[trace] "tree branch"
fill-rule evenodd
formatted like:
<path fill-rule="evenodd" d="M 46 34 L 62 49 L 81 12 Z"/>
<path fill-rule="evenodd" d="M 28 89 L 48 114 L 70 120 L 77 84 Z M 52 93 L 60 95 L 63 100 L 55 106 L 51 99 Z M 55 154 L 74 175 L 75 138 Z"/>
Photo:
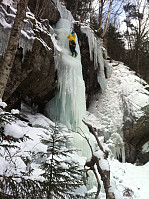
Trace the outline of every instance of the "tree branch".
<path fill-rule="evenodd" d="M 115 196 L 113 192 L 109 192 L 109 188 L 111 187 L 110 184 L 110 170 L 109 168 L 105 168 L 105 171 L 102 167 L 102 165 L 100 165 L 100 162 L 101 158 L 96 156 L 95 154 L 92 154 L 92 157 L 90 161 L 86 162 L 86 165 L 85 163 L 84 167 L 86 166 L 90 168 L 90 170 L 92 170 L 94 172 L 96 179 L 98 183 L 98 187 L 95 199 L 97 199 L 98 196 L 100 191 L 100 186 L 101 186 L 95 169 L 94 167 L 96 164 L 98 172 L 100 175 L 104 185 L 104 187 L 106 194 L 106 199 L 115 199 Z M 93 128 L 92 125 L 83 120 L 84 123 L 88 128 L 91 134 L 93 134 L 96 140 L 100 150 L 102 151 L 104 155 L 103 160 L 104 158 L 104 162 L 105 160 L 108 166 L 109 164 L 107 160 L 108 156 L 108 152 L 104 150 L 99 140 L 97 135 L 96 134 L 96 133 Z"/>

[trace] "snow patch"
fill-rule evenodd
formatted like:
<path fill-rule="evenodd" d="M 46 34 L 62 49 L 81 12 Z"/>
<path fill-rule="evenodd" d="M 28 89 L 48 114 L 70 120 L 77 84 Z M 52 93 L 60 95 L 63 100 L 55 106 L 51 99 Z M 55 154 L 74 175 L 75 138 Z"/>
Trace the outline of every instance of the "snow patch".
<path fill-rule="evenodd" d="M 12 5 L 13 1 L 14 0 L 3 0 L 2 3 L 6 5 L 10 5 L 8 6 Z"/>
<path fill-rule="evenodd" d="M 149 141 L 143 145 L 142 148 L 142 152 L 146 152 L 145 153 L 149 152 Z"/>
<path fill-rule="evenodd" d="M 18 125 L 11 123 L 13 124 L 5 124 L 4 131 L 4 133 L 7 137 L 8 135 L 13 137 L 15 138 L 19 138 L 18 139 L 24 136 L 25 134 L 22 129 L 22 127 L 21 129 Z"/>
<path fill-rule="evenodd" d="M 11 114 L 19 114 L 21 112 L 17 109 L 12 109 L 11 112 Z"/>
<path fill-rule="evenodd" d="M 0 107 L 5 108 L 6 108 L 7 104 L 5 102 L 4 103 L 0 97 Z"/>

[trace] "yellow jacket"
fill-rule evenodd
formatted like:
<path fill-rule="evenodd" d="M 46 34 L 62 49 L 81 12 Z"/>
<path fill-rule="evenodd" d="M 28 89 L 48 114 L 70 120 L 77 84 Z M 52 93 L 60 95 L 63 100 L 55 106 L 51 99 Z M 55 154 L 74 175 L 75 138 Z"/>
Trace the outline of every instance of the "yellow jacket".
<path fill-rule="evenodd" d="M 75 41 L 76 35 L 75 33 L 74 37 L 72 34 L 69 34 L 67 38 L 71 41 Z"/>

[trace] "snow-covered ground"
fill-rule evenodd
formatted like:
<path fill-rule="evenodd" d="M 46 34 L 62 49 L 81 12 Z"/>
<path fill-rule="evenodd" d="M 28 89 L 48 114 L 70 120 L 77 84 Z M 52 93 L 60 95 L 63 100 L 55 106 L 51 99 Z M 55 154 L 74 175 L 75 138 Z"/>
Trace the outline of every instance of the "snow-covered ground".
<path fill-rule="evenodd" d="M 87 120 L 97 129 L 99 129 L 99 134 L 104 135 L 108 141 L 107 140 L 107 144 L 113 151 L 112 156 L 120 154 L 120 149 L 122 149 L 123 143 L 122 138 L 116 133 L 121 133 L 121 129 L 123 125 L 123 121 L 125 109 L 129 110 L 128 111 L 128 117 L 133 116 L 136 120 L 145 113 L 140 109 L 149 104 L 149 92 L 145 89 L 149 87 L 146 82 L 135 75 L 135 73 L 121 63 L 119 64 L 113 62 L 113 69 L 111 77 L 107 81 L 107 88 L 104 93 L 97 94 L 91 104 L 87 113 Z M 112 185 L 113 182 L 122 195 L 125 195 L 121 198 L 148 199 L 149 197 L 149 189 L 148 191 L 149 183 L 149 162 L 143 166 L 136 166 L 129 163 L 121 163 L 113 158 L 109 159 L 111 174 Z M 144 151 L 148 151 L 149 142 L 144 145 Z M 119 144 L 120 148 L 117 147 L 117 143 Z"/>
<path fill-rule="evenodd" d="M 117 188 L 121 193 L 124 196 L 121 198 L 126 199 L 131 199 L 129 198 L 136 199 L 148 199 L 149 197 L 149 188 L 148 190 L 149 184 L 149 161 L 146 165 L 142 166 L 136 166 L 129 163 L 121 163 L 116 160 L 112 160 L 114 161 L 110 161 L 111 173 L 111 180 L 114 181 L 115 184 Z"/>
<path fill-rule="evenodd" d="M 24 105 L 21 114 L 24 114 L 26 119 L 28 119 L 30 123 L 30 127 L 26 122 L 19 121 L 21 120 L 14 121 L 10 131 L 11 135 L 17 138 L 20 133 L 20 137 L 25 134 L 31 138 L 31 140 L 27 140 L 24 142 L 16 144 L 20 147 L 20 151 L 12 149 L 11 153 L 14 163 L 15 161 L 15 168 L 13 164 L 10 165 L 8 160 L 5 157 L 6 151 L 1 151 L 2 156 L 0 158 L 0 175 L 7 175 L 6 170 L 12 174 L 16 173 L 17 175 L 21 175 L 21 171 L 26 171 L 27 167 L 21 158 L 22 156 L 27 157 L 30 161 L 32 158 L 31 153 L 37 154 L 39 152 L 45 152 L 47 149 L 45 145 L 41 143 L 41 138 L 48 139 L 50 132 L 50 126 L 55 124 L 51 120 L 42 115 L 43 114 L 38 113 L 34 115 L 31 114 L 31 109 L 25 106 Z M 149 169 L 149 163 L 143 166 L 136 166 L 129 163 L 121 163 L 117 160 L 116 160 L 109 156 L 109 161 L 111 173 L 111 182 L 112 186 L 116 188 L 119 192 L 117 199 L 148 199 L 149 193 L 149 175 L 148 177 Z M 34 169 L 33 174 L 32 172 L 31 178 L 34 179 L 42 180 L 42 177 L 39 175 L 43 172 L 39 168 L 38 164 L 33 161 L 27 166 Z M 99 199 L 105 199 L 105 193 L 102 187 Z M 7 130 L 10 126 L 6 125 L 5 134 L 7 135 L 9 134 Z M 80 157 L 80 163 L 82 158 Z M 35 160 L 38 162 L 41 160 Z M 15 112 L 17 111 L 12 111 Z M 17 129 L 17 134 L 16 132 Z"/>
<path fill-rule="evenodd" d="M 113 133 L 117 132 L 121 129 L 123 122 L 124 112 L 127 108 L 128 114 L 128 118 L 130 113 L 136 119 L 140 118 L 144 113 L 141 110 L 141 108 L 146 106 L 149 105 L 149 93 L 145 88 L 149 87 L 145 81 L 136 76 L 134 71 L 130 71 L 130 69 L 126 66 L 121 63 L 120 64 L 114 63 L 113 64 L 113 69 L 111 77 L 107 80 L 107 89 L 102 93 L 97 94 L 94 98 L 94 99 L 91 103 L 88 112 L 88 119 L 92 122 L 94 123 L 95 127 L 101 131 L 105 134 L 106 134 L 107 138 Z"/>

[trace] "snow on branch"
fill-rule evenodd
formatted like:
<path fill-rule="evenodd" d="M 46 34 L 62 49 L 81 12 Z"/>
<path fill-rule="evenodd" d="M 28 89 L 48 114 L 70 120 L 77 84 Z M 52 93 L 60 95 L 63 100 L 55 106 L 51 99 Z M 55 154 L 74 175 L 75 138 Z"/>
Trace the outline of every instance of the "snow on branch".
<path fill-rule="evenodd" d="M 91 150 L 92 152 L 92 156 L 90 160 L 85 163 L 84 167 L 89 167 L 88 171 L 89 170 L 91 170 L 93 171 L 97 181 L 98 185 L 98 187 L 95 199 L 97 199 L 100 192 L 100 184 L 99 179 L 97 173 L 98 172 L 100 175 L 103 182 L 104 187 L 106 195 L 106 199 L 116 199 L 115 196 L 115 195 L 111 188 L 110 181 L 110 167 L 107 159 L 109 154 L 108 155 L 108 151 L 104 150 L 91 124 L 90 124 L 83 120 L 84 123 L 88 128 L 90 132 L 95 138 L 98 145 L 98 150 L 93 153 L 93 149 Z M 95 169 L 95 166 L 97 166 L 97 172 Z M 91 145 L 90 146 L 91 148 Z"/>

